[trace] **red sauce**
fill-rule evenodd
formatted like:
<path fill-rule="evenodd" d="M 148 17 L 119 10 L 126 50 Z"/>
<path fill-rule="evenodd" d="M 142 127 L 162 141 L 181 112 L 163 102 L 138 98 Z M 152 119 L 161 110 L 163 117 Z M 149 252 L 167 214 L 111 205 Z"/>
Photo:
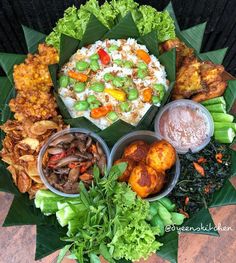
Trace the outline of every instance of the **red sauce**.
<path fill-rule="evenodd" d="M 209 127 L 207 119 L 205 115 L 200 109 L 191 107 L 186 105 L 178 105 L 165 111 L 162 115 L 160 119 L 159 126 L 159 130 L 162 137 L 171 142 L 173 146 L 178 148 L 185 149 L 192 149 L 195 147 L 200 146 L 207 137 L 209 131 Z"/>

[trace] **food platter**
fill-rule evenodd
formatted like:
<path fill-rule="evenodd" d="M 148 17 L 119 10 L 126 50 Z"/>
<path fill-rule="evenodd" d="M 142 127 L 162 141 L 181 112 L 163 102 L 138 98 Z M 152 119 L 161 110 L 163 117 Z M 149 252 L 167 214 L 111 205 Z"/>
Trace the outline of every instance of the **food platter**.
<path fill-rule="evenodd" d="M 39 259 L 62 247 L 58 262 L 70 251 L 70 258 L 83 262 L 100 262 L 100 255 L 110 262 L 128 262 L 147 257 L 153 252 L 172 262 L 177 262 L 178 231 L 165 232 L 166 225 L 188 227 L 193 234 L 201 223 L 214 225 L 208 207 L 236 204 L 236 193 L 228 178 L 236 174 L 236 155 L 233 142 L 236 128 L 234 121 L 235 112 L 236 82 L 224 69 L 222 63 L 226 49 L 200 54 L 201 44 L 206 24 L 201 24 L 192 28 L 180 31 L 171 3 L 161 13 L 148 6 L 140 6 L 131 0 L 127 6 L 122 0 L 100 6 L 96 1 L 91 0 L 79 9 L 70 7 L 49 36 L 23 26 L 29 55 L 0 54 L 0 64 L 7 76 L 0 79 L 3 86 L 3 95 L 1 99 L 1 159 L 0 190 L 13 193 L 15 197 L 3 226 L 31 224 L 37 225 L 36 259 Z M 160 117 L 158 133 L 155 125 L 159 115 L 169 104 L 177 105 L 180 98 L 183 103 L 181 110 L 173 106 L 172 110 Z M 191 151 L 181 151 L 175 142 L 187 142 L 195 146 Z M 218 235 L 218 231 L 210 229 L 200 233 Z M 190 108 L 189 103 L 200 106 L 201 110 Z M 103 10 L 111 11 L 111 16 L 107 18 Z M 77 23 L 66 23 L 70 19 Z M 93 14 L 94 8 L 100 10 Z M 145 16 L 148 9 L 150 17 Z"/>

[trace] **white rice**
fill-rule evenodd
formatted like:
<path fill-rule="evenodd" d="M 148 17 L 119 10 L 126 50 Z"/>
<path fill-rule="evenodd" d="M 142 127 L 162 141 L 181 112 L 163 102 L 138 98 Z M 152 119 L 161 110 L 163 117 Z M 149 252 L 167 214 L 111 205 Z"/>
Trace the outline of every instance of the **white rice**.
<path fill-rule="evenodd" d="M 137 69 L 137 63 L 141 61 L 136 54 L 136 50 L 141 49 L 148 52 L 146 46 L 138 44 L 135 39 L 130 38 L 126 39 L 97 41 L 92 45 L 80 49 L 71 57 L 69 62 L 63 66 L 60 75 L 68 75 L 68 71 L 72 70 L 76 71 L 76 62 L 80 60 L 90 62 L 89 57 L 95 53 L 96 53 L 99 48 L 103 48 L 107 53 L 109 45 L 117 45 L 120 49 L 109 52 L 111 59 L 111 64 L 104 66 L 99 59 L 100 68 L 93 77 L 93 81 L 105 83 L 105 88 L 113 88 L 112 83 L 104 82 L 103 76 L 107 73 L 112 73 L 120 77 L 131 77 L 135 87 L 139 92 L 139 96 L 136 100 L 130 101 L 131 107 L 131 111 L 127 112 L 122 112 L 119 108 L 120 101 L 117 100 L 108 94 L 95 92 L 88 87 L 89 83 L 83 93 L 75 93 L 73 90 L 73 85 L 69 85 L 65 88 L 59 87 L 59 93 L 69 112 L 72 118 L 84 116 L 100 128 L 105 129 L 113 123 L 108 118 L 104 117 L 97 119 L 90 118 L 90 110 L 84 111 L 76 111 L 73 106 L 77 101 L 84 100 L 90 95 L 95 95 L 102 105 L 111 104 L 121 120 L 133 125 L 136 126 L 151 106 L 152 104 L 147 102 L 143 102 L 142 92 L 145 88 L 154 86 L 152 84 L 163 84 L 166 90 L 168 89 L 168 81 L 166 78 L 166 73 L 164 68 L 154 55 L 150 55 L 151 61 L 148 65 L 148 75 L 143 79 L 138 78 L 134 73 Z M 118 59 L 132 61 L 134 65 L 131 69 L 116 65 L 112 61 Z M 160 106 L 159 102 L 156 106 Z"/>

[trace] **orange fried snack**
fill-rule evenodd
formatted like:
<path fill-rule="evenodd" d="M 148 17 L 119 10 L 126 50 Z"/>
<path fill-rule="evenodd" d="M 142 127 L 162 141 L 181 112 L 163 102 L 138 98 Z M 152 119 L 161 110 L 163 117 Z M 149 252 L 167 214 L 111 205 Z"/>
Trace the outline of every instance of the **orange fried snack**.
<path fill-rule="evenodd" d="M 58 54 L 55 48 L 48 46 L 44 44 L 39 44 L 38 51 L 39 49 L 39 53 L 34 55 L 30 54 L 28 56 L 24 63 L 19 64 L 14 66 L 14 70 L 13 75 L 16 88 L 19 91 L 26 92 L 30 90 L 38 90 L 42 91 L 49 92 L 52 85 L 50 74 L 48 69 L 48 65 L 53 64 L 58 62 Z"/>
<path fill-rule="evenodd" d="M 32 90 L 25 93 L 22 92 L 18 93 L 17 97 L 11 100 L 9 104 L 11 111 L 15 113 L 14 118 L 22 122 L 25 119 L 29 119 L 33 121 L 42 120 L 46 120 L 57 115 L 57 113 L 56 109 L 57 105 L 54 96 L 51 94 L 43 91 L 37 90 Z"/>

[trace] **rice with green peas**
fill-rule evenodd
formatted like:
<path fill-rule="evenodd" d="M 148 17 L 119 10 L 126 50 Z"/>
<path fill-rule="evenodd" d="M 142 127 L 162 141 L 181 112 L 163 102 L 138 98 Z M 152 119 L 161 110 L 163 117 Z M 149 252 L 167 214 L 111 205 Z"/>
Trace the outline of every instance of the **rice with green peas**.
<path fill-rule="evenodd" d="M 164 68 L 155 56 L 149 55 L 150 62 L 148 63 L 137 55 L 137 51 L 141 50 L 148 53 L 146 46 L 138 44 L 136 40 L 130 38 L 126 40 L 125 39 L 97 41 L 92 45 L 79 49 L 61 69 L 59 83 L 60 83 L 59 94 L 66 106 L 72 118 L 84 116 L 101 129 L 105 129 L 119 119 L 136 126 L 151 106 L 153 104 L 160 106 L 161 101 L 165 92 L 168 88 L 168 81 L 166 78 L 166 73 Z M 113 108 L 103 116 L 98 118 L 93 118 L 92 110 L 108 105 Z M 71 71 L 88 76 L 87 81 L 81 82 L 69 76 Z M 148 88 L 151 93 L 150 101 L 145 100 L 144 91 Z M 109 57 L 109 62 L 105 63 L 102 56 Z"/>

